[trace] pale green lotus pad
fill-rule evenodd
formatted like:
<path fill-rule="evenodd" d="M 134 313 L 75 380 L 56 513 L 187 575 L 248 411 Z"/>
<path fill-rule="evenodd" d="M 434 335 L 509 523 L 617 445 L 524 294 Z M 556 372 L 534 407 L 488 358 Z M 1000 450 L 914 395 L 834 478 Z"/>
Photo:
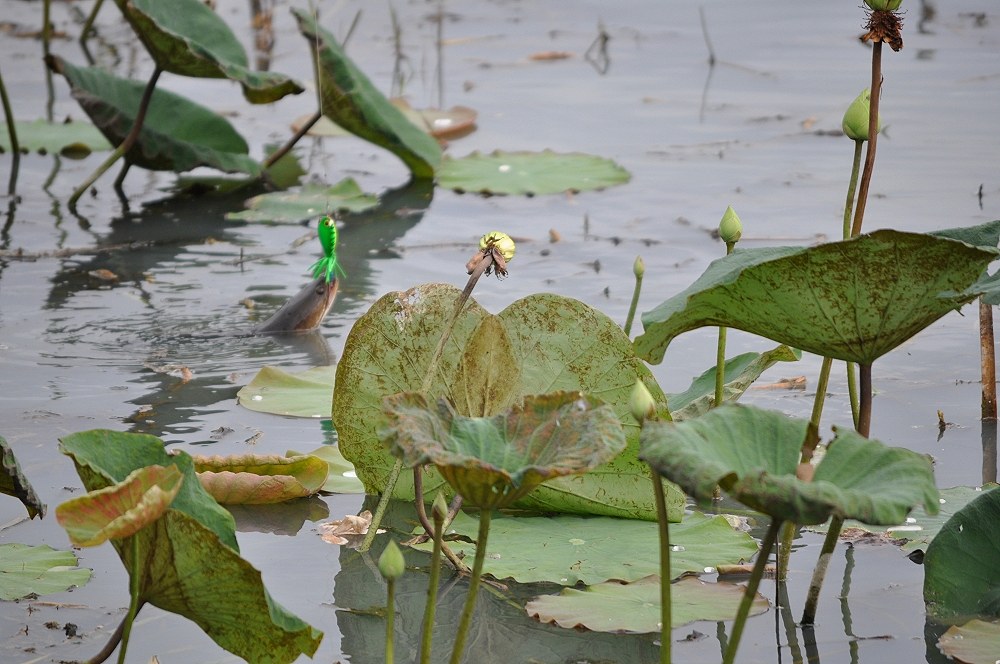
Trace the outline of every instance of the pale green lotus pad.
<path fill-rule="evenodd" d="M 631 177 L 628 171 L 610 159 L 579 153 L 560 154 L 548 150 L 540 152 L 509 152 L 495 151 L 489 154 L 474 153 L 461 158 L 446 157 L 442 162 L 437 181 L 440 186 L 462 192 L 490 195 L 539 195 L 596 190 L 627 183 Z"/>
<path fill-rule="evenodd" d="M 977 619 L 971 621 L 960 627 L 952 626 L 939 638 L 938 647 L 946 656 L 966 664 L 996 664 L 1000 650 L 1000 622 L 985 622 Z"/>
<path fill-rule="evenodd" d="M 363 139 L 390 151 L 402 160 L 416 178 L 428 179 L 433 177 L 441 160 L 441 151 L 438 142 L 407 119 L 371 82 L 367 77 L 347 56 L 335 38 L 318 24 L 313 16 L 301 9 L 292 9 L 315 61 L 322 113 L 341 127 Z"/>
<path fill-rule="evenodd" d="M 97 430 L 72 434 L 60 439 L 60 450 L 72 457 L 85 487 L 92 492 L 123 481 L 134 469 L 154 465 L 175 465 L 185 478 L 175 499 L 162 517 L 130 537 L 111 541 L 131 576 L 139 579 L 138 598 L 140 606 L 146 602 L 186 617 L 198 624 L 219 646 L 249 661 L 292 662 L 302 653 L 313 655 L 323 635 L 276 603 L 265 590 L 259 571 L 237 554 L 233 517 L 207 494 L 196 477 L 192 458 L 184 452 L 167 453 L 162 441 L 149 435 Z"/>
<path fill-rule="evenodd" d="M 83 157 L 94 151 L 104 151 L 112 148 L 108 141 L 93 124 L 81 121 L 67 122 L 50 122 L 40 119 L 31 122 L 14 121 L 19 147 L 22 153 L 32 152 L 60 154 L 71 157 Z M 6 123 L 0 125 L 0 153 L 11 151 L 10 138 Z"/>
<path fill-rule="evenodd" d="M 117 5 L 158 66 L 165 71 L 186 76 L 209 78 L 226 78 L 238 82 L 242 87 L 245 98 L 252 103 L 271 103 L 289 94 L 298 94 L 304 90 L 300 85 L 286 76 L 273 72 L 254 72 L 248 69 L 248 60 L 243 47 L 224 21 L 201 0 L 172 0 L 168 3 L 157 0 L 116 0 Z"/>
<path fill-rule="evenodd" d="M 507 411 L 489 418 L 472 418 L 459 416 L 445 398 L 430 404 L 424 395 L 410 392 L 386 397 L 383 402 L 388 421 L 379 437 L 409 466 L 432 464 L 467 503 L 485 509 L 507 507 L 535 490 L 542 482 L 555 477 L 582 474 L 610 460 L 626 447 L 620 421 L 612 408 L 581 392 L 563 391 L 528 397 Z"/>
<path fill-rule="evenodd" d="M 714 261 L 692 286 L 642 315 L 644 331 L 635 341 L 636 353 L 652 362 L 660 362 L 670 341 L 682 332 L 705 326 L 728 326 L 756 334 L 817 354 L 868 365 L 947 313 L 980 295 L 968 290 L 998 253 L 995 248 L 981 248 L 937 236 L 888 230 L 881 230 L 849 240 L 810 247 L 773 247 L 734 251 L 730 256 Z"/>
<path fill-rule="evenodd" d="M 91 570 L 77 568 L 78 560 L 71 551 L 58 551 L 46 545 L 34 546 L 14 543 L 0 545 L 0 600 L 16 600 L 31 594 L 43 595 L 64 591 L 72 587 L 82 586 L 88 582 L 92 574 Z"/>
<path fill-rule="evenodd" d="M 327 479 L 329 467 L 325 461 L 315 456 L 284 457 L 276 455 L 243 454 L 228 456 L 194 456 L 195 469 L 203 487 L 219 504 L 271 504 L 312 495 L 320 491 Z"/>
<path fill-rule="evenodd" d="M 650 633 L 660 631 L 660 577 L 652 576 L 627 584 L 608 582 L 582 589 L 566 588 L 557 595 L 542 596 L 528 602 L 525 608 L 529 615 L 543 622 L 551 622 L 565 628 L 585 628 L 593 631 Z M 685 578 L 671 585 L 671 614 L 672 628 L 700 620 L 723 621 L 734 618 L 745 590 L 744 586 L 724 583 L 708 583 L 695 578 Z M 769 610 L 768 600 L 757 593 L 751 606 L 750 615 L 756 615 Z"/>
<path fill-rule="evenodd" d="M 940 502 L 928 457 L 902 448 L 892 448 L 848 430 L 835 428 L 836 435 L 817 467 L 811 483 L 795 477 L 808 422 L 771 411 L 736 404 L 722 406 L 701 417 L 676 424 L 668 422 L 647 422 L 642 433 L 642 457 L 664 477 L 677 484 L 703 506 L 710 504 L 717 485 L 742 503 L 772 517 L 806 525 L 820 523 L 835 515 L 881 525 L 901 523 L 914 505 L 922 504 L 928 513 L 937 513 Z"/>
<path fill-rule="evenodd" d="M 560 516 L 550 517 L 512 517 L 497 515 L 491 520 L 487 559 L 484 563 L 484 572 L 502 580 L 510 578 L 520 583 L 550 582 L 570 586 L 580 583 L 591 585 L 609 580 L 631 582 L 659 572 L 659 543 L 656 523 L 601 517 Z M 670 525 L 671 551 L 671 576 L 676 578 L 686 573 L 702 573 L 721 564 L 736 564 L 752 559 L 759 547 L 749 534 L 735 531 L 724 517 L 693 513 L 685 515 L 683 522 Z M 478 519 L 460 512 L 447 530 L 474 541 L 478 531 Z M 449 547 L 471 559 L 476 546 L 465 539 L 449 540 Z M 429 542 L 415 547 L 430 551 Z"/>
<path fill-rule="evenodd" d="M 46 508 L 21 470 L 13 451 L 5 439 L 0 435 L 0 493 L 16 497 L 20 500 L 27 510 L 29 515 L 32 520 L 35 516 L 44 517 Z"/>
<path fill-rule="evenodd" d="M 96 490 L 66 501 L 57 507 L 56 516 L 59 523 L 67 532 L 73 545 L 81 547 L 97 546 L 110 539 L 129 537 L 158 519 L 165 513 L 181 487 L 183 477 L 176 466 L 149 465 L 135 470 L 121 482 Z"/>
<path fill-rule="evenodd" d="M 291 457 L 306 454 L 318 457 L 327 463 L 328 469 L 328 477 L 321 490 L 325 492 L 345 494 L 364 494 L 364 488 L 356 473 L 353 464 L 346 460 L 336 445 L 323 445 L 307 453 L 303 453 L 290 450 L 286 452 L 286 456 Z"/>
<path fill-rule="evenodd" d="M 246 201 L 247 210 L 227 213 L 225 219 L 255 222 L 288 223 L 297 223 L 337 211 L 352 212 L 360 212 L 377 206 L 378 202 L 377 196 L 363 192 L 357 182 L 351 178 L 346 178 L 334 185 L 306 184 L 297 192 L 275 192 L 258 195 Z"/>
<path fill-rule="evenodd" d="M 125 156 L 130 163 L 152 170 L 188 171 L 202 165 L 226 172 L 242 172 L 257 176 L 261 170 L 259 164 L 248 156 L 248 145 L 224 117 L 183 97 L 157 88 L 152 96 L 146 117 L 135 146 Z M 56 56 L 48 56 L 47 63 L 52 70 L 63 75 L 71 87 L 73 96 L 106 138 L 114 145 L 119 145 L 132 128 L 145 87 L 144 83 L 115 77 L 97 68 L 76 67 Z"/>
<path fill-rule="evenodd" d="M 460 313 L 427 393 L 430 398 L 448 397 L 460 415 L 480 417 L 500 414 L 525 396 L 563 390 L 589 393 L 611 406 L 625 429 L 626 451 L 585 476 L 551 480 L 517 504 L 521 508 L 551 512 L 600 514 L 652 520 L 656 518 L 648 467 L 637 459 L 639 427 L 630 414 L 628 399 L 637 378 L 643 381 L 662 410 L 666 408 L 665 397 L 644 363 L 634 356 L 629 339 L 609 317 L 577 300 L 550 294 L 536 294 L 514 302 L 498 315 L 492 315 L 471 299 Z M 445 284 L 426 284 L 404 291 L 385 294 L 352 326 L 337 371 L 332 411 L 342 453 L 353 463 L 368 492 L 381 493 L 395 460 L 378 439 L 377 431 L 382 415 L 382 398 L 403 391 L 420 391 L 431 357 L 461 291 Z M 446 484 L 436 470 L 425 473 L 425 496 L 432 498 Z M 402 473 L 393 494 L 398 498 L 413 499 L 412 474 Z M 668 501 L 672 519 L 679 520 L 685 499 L 675 487 L 670 487 Z"/>
<path fill-rule="evenodd" d="M 993 619 L 1000 616 L 1000 567 L 995 563 L 1000 557 L 1000 490 L 991 490 L 983 493 L 953 515 L 927 548 L 924 560 L 925 572 L 923 595 L 929 615 L 952 622 L 960 622 L 967 618 L 980 616 Z"/>
<path fill-rule="evenodd" d="M 326 419 L 330 416 L 336 367 L 332 366 L 317 367 L 296 373 L 290 373 L 276 367 L 264 366 L 248 384 L 239 390 L 237 397 L 239 405 L 253 411 L 288 416 Z"/>

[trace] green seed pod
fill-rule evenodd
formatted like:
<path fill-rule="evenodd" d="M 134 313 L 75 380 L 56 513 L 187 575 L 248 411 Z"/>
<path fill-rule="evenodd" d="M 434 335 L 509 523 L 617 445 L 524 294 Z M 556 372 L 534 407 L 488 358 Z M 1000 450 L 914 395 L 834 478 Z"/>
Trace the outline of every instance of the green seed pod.
<path fill-rule="evenodd" d="M 844 114 L 842 125 L 844 133 L 853 140 L 860 141 L 867 140 L 869 131 L 870 99 L 871 95 L 869 88 L 865 88 L 857 98 L 853 101 Z M 882 124 L 879 116 L 877 131 L 881 131 Z"/>
<path fill-rule="evenodd" d="M 448 506 L 443 493 L 439 491 L 436 496 L 432 506 L 432 515 L 435 520 L 443 522 L 447 517 L 448 513 Z"/>
<path fill-rule="evenodd" d="M 644 276 L 645 268 L 644 262 L 641 256 L 637 256 L 634 262 L 633 267 L 633 271 L 634 275 L 637 279 L 641 279 Z"/>
<path fill-rule="evenodd" d="M 379 571 L 383 577 L 390 580 L 394 580 L 401 577 L 405 570 L 405 560 L 398 546 L 394 540 L 390 539 L 388 544 L 379 559 L 378 564 Z"/>
<path fill-rule="evenodd" d="M 631 413 L 636 420 L 641 423 L 645 420 L 653 418 L 656 412 L 655 402 L 648 389 L 642 381 L 637 379 L 630 395 L 629 405 Z"/>
<path fill-rule="evenodd" d="M 897 11 L 901 5 L 902 0 L 864 0 L 864 2 L 868 7 L 874 11 Z"/>
<path fill-rule="evenodd" d="M 719 227 L 719 234 L 721 239 L 728 245 L 735 244 L 741 238 L 742 230 L 742 222 L 731 206 L 728 206 L 721 220 Z"/>
<path fill-rule="evenodd" d="M 497 249 L 506 261 L 510 261 L 514 256 L 516 249 L 514 241 L 505 233 L 498 231 L 492 231 L 481 238 L 479 245 L 481 250 L 485 250 L 491 245 Z"/>

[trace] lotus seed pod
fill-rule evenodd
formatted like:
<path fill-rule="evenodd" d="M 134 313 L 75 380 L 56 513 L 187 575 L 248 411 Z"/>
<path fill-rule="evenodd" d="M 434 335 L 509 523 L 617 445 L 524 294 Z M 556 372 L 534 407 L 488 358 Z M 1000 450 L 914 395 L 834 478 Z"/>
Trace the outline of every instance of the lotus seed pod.
<path fill-rule="evenodd" d="M 634 262 L 633 267 L 633 271 L 634 275 L 637 279 L 641 279 L 643 276 L 645 271 L 645 267 L 644 262 L 641 256 L 637 256 Z"/>
<path fill-rule="evenodd" d="M 728 245 L 735 244 L 741 238 L 742 230 L 742 222 L 731 206 L 728 206 L 721 220 L 719 227 L 719 234 L 721 239 Z"/>
<path fill-rule="evenodd" d="M 844 133 L 853 140 L 860 141 L 867 140 L 869 131 L 870 99 L 871 95 L 869 88 L 865 88 L 857 98 L 853 101 L 844 114 L 842 125 Z M 882 125 L 879 117 L 877 132 L 881 131 Z"/>
<path fill-rule="evenodd" d="M 636 420 L 641 423 L 647 419 L 654 418 L 656 411 L 656 405 L 654 400 L 648 389 L 640 379 L 637 379 L 630 395 L 629 405 L 631 413 Z"/>
<path fill-rule="evenodd" d="M 505 261 L 510 261 L 514 256 L 516 249 L 515 244 L 511 237 L 505 233 L 498 231 L 492 231 L 482 237 L 479 244 L 481 250 L 485 250 L 491 245 L 498 250 L 503 257 Z"/>
<path fill-rule="evenodd" d="M 379 571 L 383 577 L 390 580 L 394 580 L 402 576 L 405 570 L 405 560 L 399 548 L 394 540 L 390 539 L 388 544 L 379 559 L 378 564 Z"/>
<path fill-rule="evenodd" d="M 443 522 L 447 518 L 448 512 L 448 506 L 445 500 L 443 493 L 439 491 L 436 496 L 432 506 L 432 513 L 434 520 Z"/>
<path fill-rule="evenodd" d="M 875 11 L 897 11 L 901 5 L 902 0 L 864 0 L 865 4 L 871 9 Z"/>

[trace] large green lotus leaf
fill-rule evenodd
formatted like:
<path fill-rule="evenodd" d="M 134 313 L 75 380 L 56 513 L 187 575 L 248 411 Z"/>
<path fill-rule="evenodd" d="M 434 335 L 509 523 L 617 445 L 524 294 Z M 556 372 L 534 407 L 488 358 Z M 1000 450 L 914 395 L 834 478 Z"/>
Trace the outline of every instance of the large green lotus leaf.
<path fill-rule="evenodd" d="M 1000 242 L 1000 219 L 973 226 L 943 229 L 929 233 L 931 235 L 960 241 L 973 246 L 990 249 L 997 247 Z"/>
<path fill-rule="evenodd" d="M 446 157 L 442 162 L 437 181 L 440 186 L 458 191 L 490 195 L 539 195 L 596 190 L 627 183 L 631 177 L 628 171 L 610 159 L 579 153 L 557 153 L 547 150 L 540 152 L 509 152 L 495 151 L 489 154 L 473 153 L 461 158 Z"/>
<path fill-rule="evenodd" d="M 941 317 L 981 294 L 968 290 L 999 251 L 971 246 L 962 242 L 924 234 L 882 230 L 851 239 L 807 248 L 783 247 L 740 250 L 714 262 L 689 288 L 642 315 L 644 333 L 635 340 L 637 354 L 652 362 L 660 362 L 669 342 L 682 332 L 705 326 L 728 326 L 753 333 L 817 354 L 868 365 Z"/>
<path fill-rule="evenodd" d="M 353 178 L 346 178 L 332 186 L 312 183 L 304 185 L 298 192 L 274 192 L 258 195 L 244 202 L 248 209 L 238 212 L 230 212 L 225 215 L 225 219 L 252 222 L 289 223 L 298 224 L 304 220 L 335 211 L 359 212 L 378 206 L 378 197 L 364 192 Z"/>
<path fill-rule="evenodd" d="M 0 600 L 16 600 L 31 594 L 42 595 L 65 591 L 70 588 L 82 586 L 90 580 L 92 570 L 77 568 L 78 560 L 72 552 L 55 550 L 46 545 L 32 546 L 24 544 L 13 543 L 0 545 Z"/>
<path fill-rule="evenodd" d="M 648 422 L 642 431 L 642 457 L 667 479 L 676 483 L 701 504 L 710 504 L 716 484 L 749 507 L 777 518 L 807 525 L 824 522 L 833 515 L 886 526 L 903 521 L 914 505 L 922 504 L 927 512 L 937 513 L 939 503 L 931 466 L 927 457 L 902 448 L 891 448 L 847 430 L 838 429 L 810 483 L 796 478 L 796 469 L 809 422 L 791 418 L 777 412 L 733 404 L 722 406 L 701 417 L 676 424 L 668 422 Z"/>
<path fill-rule="evenodd" d="M 0 435 L 0 493 L 18 498 L 26 508 L 30 518 L 44 517 L 46 508 L 27 479 L 23 474 L 11 448 L 5 439 Z"/>
<path fill-rule="evenodd" d="M 325 461 L 315 456 L 307 455 L 295 457 L 271 455 L 243 454 L 227 456 L 193 456 L 195 467 L 203 487 L 219 504 L 272 504 L 312 495 L 321 490 L 327 479 L 329 467 Z"/>
<path fill-rule="evenodd" d="M 624 426 L 627 446 L 621 455 L 585 475 L 551 480 L 516 505 L 527 509 L 656 519 L 648 467 L 637 459 L 639 427 L 630 414 L 628 400 L 635 381 L 641 378 L 663 411 L 666 407 L 665 397 L 646 366 L 633 353 L 628 339 L 607 316 L 576 300 L 550 294 L 537 294 L 518 300 L 494 317 L 471 299 L 459 315 L 426 394 L 430 397 L 448 396 L 461 415 L 483 417 L 503 412 L 523 396 L 564 390 L 588 392 L 611 406 Z M 425 284 L 403 292 L 390 292 L 381 298 L 353 325 L 338 366 L 333 403 L 333 417 L 343 455 L 353 463 L 368 492 L 379 493 L 385 488 L 394 459 L 379 441 L 377 431 L 382 415 L 382 397 L 400 392 L 421 390 L 431 356 L 452 313 L 459 290 L 446 284 Z M 511 353 L 488 371 L 474 371 L 482 362 L 480 354 L 485 347 Z M 425 497 L 432 498 L 439 488 L 448 488 L 439 473 L 432 469 L 425 473 Z M 685 499 L 675 487 L 667 486 L 672 520 L 679 520 Z M 404 472 L 393 494 L 402 499 L 413 499 L 412 479 Z M 478 412 L 463 412 L 463 408 L 478 404 Z"/>
<path fill-rule="evenodd" d="M 551 623 L 570 629 L 585 628 L 593 631 L 647 633 L 661 631 L 660 580 L 656 575 L 626 584 L 611 582 L 590 586 L 584 589 L 565 588 L 557 595 L 544 595 L 528 602 L 525 607 L 529 615 L 542 622 Z M 671 584 L 671 621 L 674 628 L 699 620 L 724 621 L 733 620 L 744 594 L 745 586 L 725 583 L 708 583 L 696 578 L 685 578 Z M 756 593 L 748 615 L 756 615 L 769 610 L 768 599 Z"/>
<path fill-rule="evenodd" d="M 238 404 L 252 411 L 295 417 L 328 418 L 331 412 L 336 366 L 317 367 L 301 372 L 291 373 L 277 367 L 265 366 L 256 374 L 252 380 L 237 393 Z"/>
<path fill-rule="evenodd" d="M 724 367 L 724 403 L 738 400 L 749 387 L 765 371 L 776 363 L 801 360 L 801 352 L 784 345 L 763 353 L 749 352 L 726 360 Z M 714 407 L 715 393 L 716 368 L 713 366 L 696 378 L 688 389 L 682 393 L 666 395 L 673 421 L 679 421 L 703 415 Z"/>
<path fill-rule="evenodd" d="M 409 467 L 432 464 L 467 502 L 482 509 L 503 508 L 526 496 L 550 478 L 582 474 L 611 459 L 625 448 L 625 440 L 620 421 L 612 409 L 594 397 L 578 392 L 563 391 L 540 395 L 528 396 L 508 410 L 492 417 L 466 417 L 459 415 L 446 399 L 442 398 L 432 405 L 422 393 L 409 392 L 386 397 L 383 402 L 388 421 L 380 436 L 395 456 L 402 457 Z"/>
<path fill-rule="evenodd" d="M 407 119 L 371 82 L 363 72 L 351 61 L 333 36 L 319 25 L 309 13 L 299 9 L 293 9 L 301 32 L 306 39 L 315 62 L 322 113 L 342 128 L 363 139 L 388 150 L 401 159 L 415 178 L 428 179 L 433 178 L 441 161 L 441 151 L 438 142 Z"/>
<path fill-rule="evenodd" d="M 240 172 L 258 175 L 261 171 L 259 164 L 248 156 L 248 144 L 223 117 L 183 97 L 158 88 L 153 93 L 145 120 L 136 143 L 126 155 L 128 162 L 152 170 L 188 171 L 199 166 L 207 166 L 226 172 Z M 65 76 L 75 98 L 104 136 L 114 145 L 120 145 L 133 126 L 145 87 L 144 83 L 115 77 L 97 68 L 76 67 L 57 56 L 48 56 L 47 61 L 52 70 Z"/>
<path fill-rule="evenodd" d="M 72 457 L 85 487 L 92 491 L 107 487 L 141 466 L 175 464 L 185 479 L 170 509 L 159 519 L 128 538 L 111 540 L 130 576 L 138 577 L 140 605 L 149 603 L 192 620 L 223 648 L 249 661 L 292 662 L 302 653 L 313 655 L 323 635 L 273 601 L 265 589 L 259 571 L 237 554 L 233 518 L 204 491 L 196 476 L 191 457 L 182 451 L 168 455 L 161 440 L 149 435 L 97 430 L 72 434 L 59 440 L 61 449 Z"/>
<path fill-rule="evenodd" d="M 962 626 L 952 626 L 939 638 L 937 646 L 946 656 L 964 664 L 996 664 L 1000 650 L 1000 622 L 987 622 L 975 619 Z"/>
<path fill-rule="evenodd" d="M 252 103 L 268 103 L 276 101 L 289 94 L 298 94 L 304 90 L 298 83 L 281 74 L 273 72 L 254 72 L 248 69 L 247 56 L 241 44 L 223 20 L 201 0 L 172 0 L 168 3 L 157 0 L 116 0 L 117 5 L 158 66 L 165 71 L 186 76 L 209 78 L 226 78 L 238 82 L 242 87 L 245 98 Z"/>
<path fill-rule="evenodd" d="M 1000 567 L 996 564 L 1000 553 L 1000 491 L 995 490 L 985 492 L 954 514 L 943 527 L 927 548 L 925 558 L 924 598 L 929 615 L 957 623 L 969 617 L 980 616 L 992 619 L 1000 616 Z"/>
<path fill-rule="evenodd" d="M 56 516 L 59 523 L 67 532 L 73 545 L 80 547 L 96 546 L 110 539 L 128 537 L 160 518 L 167 510 L 180 489 L 183 477 L 177 467 L 152 465 L 136 469 L 122 482 L 90 492 L 67 501 L 57 507 Z"/>
<path fill-rule="evenodd" d="M 87 122 L 77 121 L 56 123 L 40 119 L 31 122 L 23 121 L 15 121 L 15 127 L 21 152 L 55 153 L 73 157 L 83 157 L 94 151 L 110 150 L 112 146 L 94 125 Z M 7 124 L 3 122 L 0 126 L 0 153 L 11 151 L 11 146 Z"/>
<path fill-rule="evenodd" d="M 511 578 L 520 583 L 550 582 L 570 586 L 580 583 L 591 585 L 610 580 L 630 582 L 659 572 L 659 543 L 657 525 L 649 522 L 602 517 L 558 516 L 550 517 L 512 517 L 497 515 L 491 521 L 487 558 L 484 563 L 484 571 L 499 579 Z M 686 573 L 704 573 L 706 568 L 749 561 L 756 553 L 759 547 L 749 534 L 735 531 L 724 517 L 690 513 L 679 523 L 670 525 L 671 555 L 671 577 L 676 578 Z M 474 540 L 478 535 L 478 519 L 460 512 L 448 529 L 448 534 L 457 534 L 464 538 L 449 542 L 449 547 L 470 559 L 475 550 Z M 432 544 L 428 542 L 415 547 L 429 551 Z"/>
<path fill-rule="evenodd" d="M 327 479 L 321 488 L 323 492 L 346 494 L 364 494 L 364 486 L 358 478 L 353 465 L 345 459 L 336 445 L 324 445 L 307 453 L 303 453 L 290 450 L 285 453 L 289 457 L 307 454 L 320 458 L 327 463 L 328 471 Z"/>
<path fill-rule="evenodd" d="M 985 491 L 996 489 L 997 485 L 987 485 L 980 488 L 958 486 L 940 490 L 940 511 L 935 515 L 929 515 L 922 507 L 917 506 L 905 522 L 882 527 L 863 523 L 853 520 L 846 520 L 843 525 L 844 531 L 855 528 L 893 538 L 907 554 L 916 550 L 926 551 L 927 547 L 944 525 L 956 512 Z M 817 524 L 805 528 L 814 532 L 827 533 L 829 524 Z"/>
<path fill-rule="evenodd" d="M 70 434 L 60 439 L 60 450 L 72 458 L 87 491 L 94 491 L 122 482 L 136 469 L 153 465 L 167 466 L 175 464 L 184 476 L 183 484 L 170 507 L 187 513 L 213 531 L 223 543 L 238 551 L 232 516 L 206 493 L 199 482 L 191 456 L 182 452 L 168 454 L 161 440 L 155 436 L 98 429 Z"/>

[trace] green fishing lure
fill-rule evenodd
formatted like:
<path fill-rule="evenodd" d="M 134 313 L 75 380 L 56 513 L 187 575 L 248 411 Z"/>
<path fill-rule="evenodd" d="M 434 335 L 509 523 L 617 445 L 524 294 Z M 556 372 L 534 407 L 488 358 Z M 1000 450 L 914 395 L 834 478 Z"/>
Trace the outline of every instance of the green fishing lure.
<path fill-rule="evenodd" d="M 339 263 L 336 251 L 338 236 L 335 220 L 329 216 L 323 216 L 320 220 L 318 226 L 318 235 L 325 255 L 313 264 L 310 268 L 314 278 L 325 277 L 326 284 L 332 281 L 338 276 L 343 277 L 347 276 Z"/>

